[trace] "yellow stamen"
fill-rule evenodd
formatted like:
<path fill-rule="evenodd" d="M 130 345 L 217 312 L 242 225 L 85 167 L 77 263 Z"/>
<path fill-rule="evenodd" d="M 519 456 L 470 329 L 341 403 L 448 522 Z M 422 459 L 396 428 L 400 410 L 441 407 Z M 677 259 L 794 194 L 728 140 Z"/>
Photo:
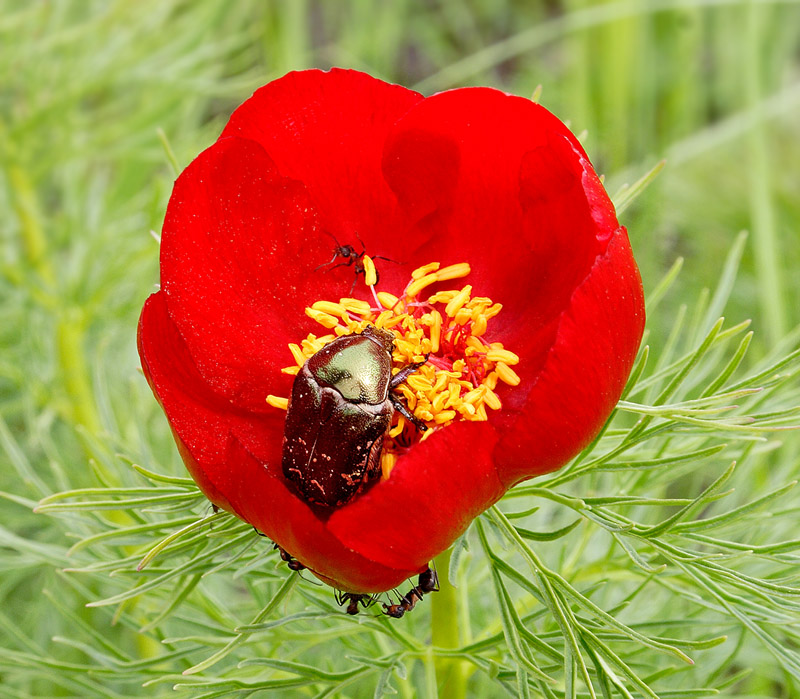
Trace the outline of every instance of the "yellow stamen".
<path fill-rule="evenodd" d="M 388 480 L 397 460 L 397 455 L 385 449 L 382 455 L 381 460 L 382 480 Z"/>
<path fill-rule="evenodd" d="M 493 348 L 488 351 L 486 355 L 487 359 L 494 362 L 502 362 L 507 365 L 515 365 L 519 363 L 519 357 L 514 353 L 504 349 L 495 349 Z"/>
<path fill-rule="evenodd" d="M 445 311 L 446 315 L 450 317 L 454 317 L 458 311 L 462 308 L 470 296 L 472 289 L 472 285 L 466 285 L 448 302 Z"/>
<path fill-rule="evenodd" d="M 383 291 L 379 291 L 381 292 L 377 292 L 377 297 L 381 304 L 384 308 L 389 309 L 394 308 L 398 303 L 399 299 L 395 295 Z"/>
<path fill-rule="evenodd" d="M 339 302 L 342 307 L 354 314 L 361 315 L 369 314 L 370 310 L 370 304 L 367 302 L 359 299 L 349 298 L 341 298 Z"/>
<path fill-rule="evenodd" d="M 467 263 L 459 263 L 440 269 L 436 272 L 437 281 L 442 281 L 465 277 L 469 275 L 471 271 L 470 265 Z"/>
<path fill-rule="evenodd" d="M 281 370 L 286 374 L 295 375 L 309 358 L 337 337 L 363 331 L 368 324 L 391 331 L 394 336 L 393 373 L 408 365 L 429 359 L 395 389 L 413 415 L 427 424 L 428 430 L 422 433 L 397 411 L 394 422 L 386 435 L 381 460 L 382 478 L 389 478 L 399 454 L 415 442 L 427 439 L 436 431 L 457 420 L 484 421 L 488 419 L 487 410 L 502 410 L 501 394 L 520 383 L 520 377 L 510 368 L 520 362 L 519 356 L 498 342 L 489 342 L 483 339 L 491 330 L 490 320 L 501 311 L 502 305 L 487 297 L 472 295 L 473 286 L 468 284 L 459 289 L 443 289 L 427 297 L 421 296 L 427 287 L 440 282 L 467 276 L 470 272 L 470 264 L 462 263 L 442 267 L 435 261 L 412 271 L 411 280 L 401 297 L 374 288 L 377 278 L 374 261 L 365 255 L 361 258 L 367 284 L 372 285 L 373 302 L 346 297 L 338 301 L 319 300 L 306 309 L 306 314 L 327 329 L 321 336 L 310 334 L 298 344 L 288 345 L 295 364 Z M 270 395 L 266 403 L 276 408 L 287 409 L 288 399 Z"/>
<path fill-rule="evenodd" d="M 485 314 L 480 314 L 477 318 L 473 320 L 472 333 L 473 337 L 479 337 L 483 335 L 486 331 L 488 326 L 487 318 Z"/>
<path fill-rule="evenodd" d="M 368 286 L 374 286 L 377 282 L 377 274 L 374 262 L 368 255 L 363 255 L 362 262 L 364 267 L 365 279 L 365 284 Z"/>
<path fill-rule="evenodd" d="M 289 348 L 295 362 L 300 366 L 305 363 L 306 357 L 300 347 L 296 344 L 290 342 Z"/>
<path fill-rule="evenodd" d="M 486 389 L 484 393 L 484 403 L 494 410 L 499 410 L 502 406 L 501 402 L 498 396 L 492 390 L 485 386 Z"/>
<path fill-rule="evenodd" d="M 390 429 L 388 435 L 393 438 L 399 436 L 403 431 L 405 427 L 406 421 L 404 417 L 400 415 L 397 423 L 394 427 Z"/>
<path fill-rule="evenodd" d="M 516 386 L 520 383 L 521 379 L 508 365 L 503 362 L 499 362 L 496 366 L 496 375 L 505 383 L 512 386 Z"/>
<path fill-rule="evenodd" d="M 288 398 L 281 397 L 270 394 L 266 396 L 266 401 L 270 406 L 284 410 L 288 410 Z"/>
<path fill-rule="evenodd" d="M 329 329 L 335 328 L 339 323 L 338 319 L 325 312 L 319 311 L 312 308 L 306 308 L 304 313 L 320 324 Z"/>
<path fill-rule="evenodd" d="M 326 301 L 316 301 L 311 307 L 313 310 L 325 313 L 334 316 L 345 319 L 348 317 L 347 311 L 344 306 L 339 303 L 335 303 Z"/>
<path fill-rule="evenodd" d="M 415 269 L 411 274 L 412 280 L 416 280 L 421 278 L 439 269 L 441 263 L 437 262 L 433 262 Z"/>
<path fill-rule="evenodd" d="M 406 298 L 412 298 L 417 297 L 423 289 L 438 281 L 438 280 L 435 274 L 428 274 L 413 281 L 408 287 L 406 291 Z"/>
<path fill-rule="evenodd" d="M 437 424 L 441 424 L 452 421 L 456 418 L 456 411 L 452 410 L 444 410 L 434 415 L 433 419 Z"/>

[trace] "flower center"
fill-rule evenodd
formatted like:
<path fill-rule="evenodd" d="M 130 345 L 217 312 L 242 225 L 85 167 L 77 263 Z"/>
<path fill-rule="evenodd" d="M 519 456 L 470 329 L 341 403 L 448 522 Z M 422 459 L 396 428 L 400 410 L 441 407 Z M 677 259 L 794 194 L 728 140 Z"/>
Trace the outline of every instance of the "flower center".
<path fill-rule="evenodd" d="M 388 478 L 398 457 L 414 443 L 426 439 L 435 431 L 457 420 L 484 421 L 488 419 L 487 409 L 498 410 L 503 406 L 495 390 L 498 380 L 515 387 L 521 380 L 511 367 L 519 362 L 519 357 L 498 342 L 490 342 L 485 338 L 491 319 L 501 311 L 502 305 L 487 297 L 472 295 L 472 286 L 426 295 L 425 290 L 433 284 L 465 277 L 471 272 L 469 264 L 461 263 L 442 268 L 436 261 L 413 270 L 410 281 L 399 297 L 376 289 L 377 277 L 373 261 L 366 254 L 363 258 L 365 281 L 371 290 L 374 303 L 352 298 L 342 298 L 337 302 L 320 300 L 305 309 L 306 314 L 330 332 L 320 335 L 310 334 L 298 344 L 288 344 L 295 363 L 283 369 L 284 373 L 296 375 L 308 359 L 337 337 L 361 332 L 368 324 L 391 331 L 395 337 L 393 357 L 394 373 L 404 366 L 429 359 L 395 389 L 402 394 L 411 413 L 429 427 L 422 434 L 397 411 L 384 443 L 381 465 L 384 479 Z M 274 407 L 287 409 L 288 399 L 269 394 L 266 401 Z"/>

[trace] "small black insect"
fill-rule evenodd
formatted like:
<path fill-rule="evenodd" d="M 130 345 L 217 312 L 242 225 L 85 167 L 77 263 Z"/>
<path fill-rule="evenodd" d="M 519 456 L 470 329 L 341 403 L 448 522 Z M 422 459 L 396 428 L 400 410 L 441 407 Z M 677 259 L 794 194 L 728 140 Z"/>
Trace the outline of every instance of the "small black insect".
<path fill-rule="evenodd" d="M 362 607 L 367 608 L 373 605 L 377 601 L 377 596 L 373 595 L 344 592 L 336 589 L 335 596 L 338 605 L 343 606 L 346 602 L 348 605 L 346 611 L 348 615 L 354 615 L 358 614 L 358 606 L 360 603 Z"/>
<path fill-rule="evenodd" d="M 355 234 L 361 246 L 361 251 L 357 253 L 355 248 L 351 245 L 341 245 L 336 237 L 332 234 L 325 231 L 335 242 L 334 254 L 331 260 L 316 267 L 314 272 L 326 266 L 328 271 L 343 266 L 354 266 L 355 278 L 351 287 L 350 294 L 353 292 L 359 275 L 366 275 L 366 270 L 363 261 L 366 251 L 365 246 L 358 233 Z M 383 260 L 396 263 L 396 261 L 383 256 L 370 256 L 372 260 Z M 380 277 L 376 268 L 376 284 Z M 342 261 L 337 264 L 332 264 L 341 257 Z"/>
<path fill-rule="evenodd" d="M 332 341 L 311 357 L 296 376 L 289 401 L 284 433 L 282 467 L 284 476 L 294 483 L 300 495 L 308 502 L 326 506 L 342 506 L 380 475 L 380 460 L 385 434 L 390 426 L 395 408 L 422 432 L 428 428 L 411 414 L 394 390 L 427 360 L 407 365 L 393 376 L 391 372 L 394 337 L 391 332 L 368 325 L 362 333 L 342 336 Z"/>
<path fill-rule="evenodd" d="M 290 554 L 284 549 L 275 543 L 274 548 L 278 549 L 280 554 L 281 559 L 286 562 L 289 569 L 295 571 L 299 571 L 307 568 Z"/>
<path fill-rule="evenodd" d="M 428 594 L 439 590 L 438 577 L 437 573 L 429 567 L 424 572 L 419 575 L 417 585 L 412 587 L 411 590 L 400 598 L 397 604 L 384 604 L 384 612 L 389 616 L 395 618 L 399 618 L 403 617 L 405 613 L 412 610 L 418 602 L 422 600 L 424 594 Z"/>

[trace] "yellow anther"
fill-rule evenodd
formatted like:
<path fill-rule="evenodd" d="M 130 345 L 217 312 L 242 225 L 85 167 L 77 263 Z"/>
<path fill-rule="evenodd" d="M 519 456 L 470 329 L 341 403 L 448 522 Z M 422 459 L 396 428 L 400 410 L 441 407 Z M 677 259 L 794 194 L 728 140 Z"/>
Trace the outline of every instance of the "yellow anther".
<path fill-rule="evenodd" d="M 458 291 L 454 290 L 450 290 L 446 291 L 442 291 L 430 296 L 427 300 L 429 304 L 433 305 L 441 303 L 448 303 L 453 297 L 457 295 Z"/>
<path fill-rule="evenodd" d="M 339 325 L 333 329 L 337 337 L 342 337 L 340 336 L 351 334 L 356 331 L 355 327 Z"/>
<path fill-rule="evenodd" d="M 447 373 L 443 372 L 436 372 L 436 376 L 434 385 L 433 390 L 436 392 L 442 391 L 448 383 L 449 377 Z"/>
<path fill-rule="evenodd" d="M 327 313 L 310 308 L 306 308 L 305 311 L 306 315 L 325 327 L 329 329 L 333 329 L 339 325 L 339 319 Z"/>
<path fill-rule="evenodd" d="M 394 308 L 398 304 L 399 298 L 390 293 L 382 291 L 377 292 L 377 297 L 379 301 L 384 308 L 389 309 Z"/>
<path fill-rule="evenodd" d="M 496 362 L 502 362 L 508 365 L 514 365 L 519 363 L 519 356 L 505 349 L 496 349 L 492 348 L 487 352 L 486 357 L 489 361 Z"/>
<path fill-rule="evenodd" d="M 498 396 L 490 389 L 486 388 L 484 394 L 484 403 L 494 410 L 498 410 L 503 406 Z"/>
<path fill-rule="evenodd" d="M 455 410 L 444 410 L 434 415 L 433 419 L 435 423 L 440 424 L 445 423 L 451 421 L 455 418 L 457 414 Z"/>
<path fill-rule="evenodd" d="M 479 340 L 475 337 L 471 336 L 467 338 L 466 342 L 466 346 L 472 348 L 481 353 L 485 352 L 485 345 Z"/>
<path fill-rule="evenodd" d="M 432 411 L 437 414 L 444 410 L 445 404 L 449 397 L 449 393 L 440 392 L 435 395 L 432 400 Z"/>
<path fill-rule="evenodd" d="M 471 271 L 470 265 L 467 263 L 459 263 L 457 264 L 451 265 L 438 270 L 436 273 L 437 280 L 442 281 L 465 277 L 469 275 Z"/>
<path fill-rule="evenodd" d="M 425 276 L 432 272 L 434 272 L 439 269 L 441 263 L 437 262 L 432 262 L 418 268 L 414 270 L 411 274 L 412 280 L 420 279 Z"/>
<path fill-rule="evenodd" d="M 366 315 L 370 313 L 370 304 L 367 302 L 359 299 L 349 298 L 340 298 L 339 304 L 347 310 L 357 315 Z"/>
<path fill-rule="evenodd" d="M 445 310 L 446 315 L 450 317 L 454 317 L 458 311 L 462 308 L 470 296 L 472 289 L 472 285 L 465 285 L 447 304 Z"/>
<path fill-rule="evenodd" d="M 289 349 L 295 361 L 298 365 L 304 364 L 307 358 L 306 356 L 298 345 L 294 343 L 289 343 Z"/>
<path fill-rule="evenodd" d="M 462 398 L 463 403 L 475 405 L 479 401 L 483 399 L 484 390 L 480 386 L 466 393 Z"/>
<path fill-rule="evenodd" d="M 383 481 L 388 480 L 397 460 L 397 455 L 384 449 L 381 459 L 381 467 L 382 475 L 381 477 Z"/>
<path fill-rule="evenodd" d="M 470 320 L 471 316 L 471 311 L 467 308 L 460 308 L 456 313 L 454 319 L 457 324 L 462 326 L 466 324 Z"/>
<path fill-rule="evenodd" d="M 377 272 L 373 260 L 368 255 L 364 255 L 362 258 L 365 276 L 365 284 L 368 286 L 374 286 L 377 282 Z"/>
<path fill-rule="evenodd" d="M 406 401 L 409 410 L 413 411 L 416 406 L 417 401 L 417 397 L 415 393 L 405 384 L 401 384 L 398 389 L 402 394 Z"/>
<path fill-rule="evenodd" d="M 413 374 L 407 378 L 406 383 L 414 390 L 419 391 L 424 393 L 432 389 L 432 385 L 428 379 L 417 374 Z"/>
<path fill-rule="evenodd" d="M 495 303 L 490 307 L 486 309 L 485 314 L 486 318 L 489 319 L 495 316 L 502 310 L 503 306 L 499 303 Z"/>
<path fill-rule="evenodd" d="M 496 387 L 498 379 L 498 371 L 491 371 L 486 377 L 481 384 L 492 390 L 494 390 Z"/>
<path fill-rule="evenodd" d="M 394 438 L 401 434 L 405 428 L 406 422 L 405 418 L 401 415 L 400 415 L 397 423 L 388 433 L 390 437 Z"/>
<path fill-rule="evenodd" d="M 499 362 L 495 368 L 498 377 L 505 383 L 512 386 L 516 386 L 520 383 L 521 379 L 508 365 L 503 362 Z"/>
<path fill-rule="evenodd" d="M 348 315 L 345 307 L 340 304 L 327 301 L 318 301 L 311 305 L 312 310 L 323 312 L 335 316 L 346 319 Z"/>
<path fill-rule="evenodd" d="M 266 401 L 270 406 L 284 410 L 288 410 L 288 398 L 286 398 L 270 394 L 266 396 Z"/>
<path fill-rule="evenodd" d="M 426 287 L 438 281 L 435 274 L 428 274 L 415 280 L 408 286 L 405 294 L 407 298 L 414 298 Z"/>
<path fill-rule="evenodd" d="M 299 372 L 301 367 L 297 366 L 290 366 L 281 369 L 281 373 L 289 375 L 297 375 Z"/>
<path fill-rule="evenodd" d="M 461 391 L 461 387 L 456 383 L 450 383 L 448 387 L 448 399 L 446 403 L 449 406 L 456 405 L 462 402 L 460 395 Z"/>
<path fill-rule="evenodd" d="M 433 323 L 430 328 L 431 353 L 437 353 L 440 348 L 441 332 L 443 320 L 441 314 L 436 310 L 432 312 L 433 318 Z"/>
<path fill-rule="evenodd" d="M 388 315 L 381 314 L 383 317 L 383 321 L 379 327 L 383 327 L 389 329 L 393 328 L 399 325 L 403 322 L 403 316 L 392 316 L 388 311 L 384 313 Z"/>
<path fill-rule="evenodd" d="M 486 331 L 488 325 L 486 315 L 482 314 L 473 319 L 473 324 L 471 330 L 473 337 L 481 337 Z"/>

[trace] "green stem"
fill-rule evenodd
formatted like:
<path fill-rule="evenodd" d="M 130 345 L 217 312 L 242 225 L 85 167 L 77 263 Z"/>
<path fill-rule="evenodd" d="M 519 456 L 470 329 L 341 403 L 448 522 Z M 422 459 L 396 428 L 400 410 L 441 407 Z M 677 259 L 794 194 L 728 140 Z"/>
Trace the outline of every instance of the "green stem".
<path fill-rule="evenodd" d="M 762 315 L 769 342 L 774 345 L 786 332 L 788 314 L 786 309 L 783 279 L 783 267 L 776 221 L 772 185 L 772 169 L 769 135 L 765 121 L 762 78 L 763 74 L 763 43 L 768 35 L 762 31 L 764 12 L 755 0 L 750 0 L 744 29 L 743 80 L 746 102 L 756 115 L 756 122 L 749 135 L 749 147 L 750 203 L 756 272 Z"/>
<path fill-rule="evenodd" d="M 436 557 L 435 562 L 439 580 L 440 591 L 430 596 L 432 607 L 432 643 L 435 648 L 446 649 L 455 649 L 461 646 L 459 631 L 459 619 L 456 588 L 451 585 L 448 578 L 451 550 L 448 550 Z M 466 678 L 462 661 L 451 657 L 435 656 L 434 662 L 439 695 L 451 699 L 461 699 L 466 697 Z"/>

